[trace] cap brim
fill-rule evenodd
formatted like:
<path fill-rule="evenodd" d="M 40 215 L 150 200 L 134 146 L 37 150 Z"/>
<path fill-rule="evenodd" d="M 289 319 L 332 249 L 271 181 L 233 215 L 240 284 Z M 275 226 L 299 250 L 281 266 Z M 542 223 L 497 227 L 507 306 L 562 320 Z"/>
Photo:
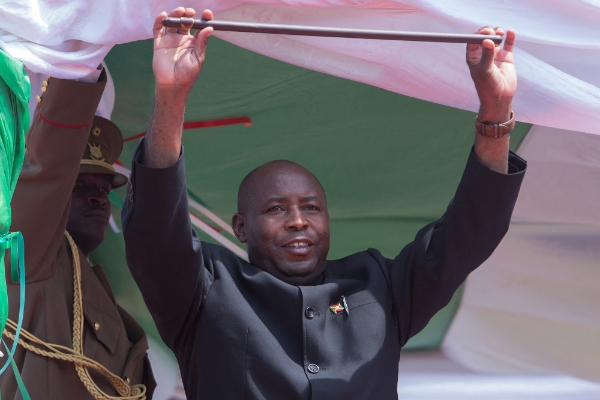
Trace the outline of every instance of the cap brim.
<path fill-rule="evenodd" d="M 116 188 L 120 187 L 124 185 L 128 182 L 128 177 L 113 170 L 107 168 L 100 165 L 80 165 L 79 173 L 98 173 L 111 175 L 113 176 L 112 183 L 112 187 Z"/>

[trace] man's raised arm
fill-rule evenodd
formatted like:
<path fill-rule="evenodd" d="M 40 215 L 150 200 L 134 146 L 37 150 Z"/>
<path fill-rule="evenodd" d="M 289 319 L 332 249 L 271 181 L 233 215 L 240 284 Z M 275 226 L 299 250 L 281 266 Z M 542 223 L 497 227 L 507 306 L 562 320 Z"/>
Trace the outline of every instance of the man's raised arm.
<path fill-rule="evenodd" d="M 516 88 L 517 77 L 513 62 L 512 50 L 515 42 L 515 33 L 509 29 L 503 48 L 496 47 L 491 40 L 485 40 L 482 45 L 467 45 L 467 61 L 481 104 L 476 123 L 475 142 L 464 173 L 455 195 L 442 218 L 422 229 L 411 244 L 405 247 L 396 259 L 387 261 L 393 286 L 392 293 L 397 314 L 402 345 L 425 326 L 433 315 L 447 304 L 468 275 L 491 255 L 507 231 L 527 163 L 509 150 L 509 138 L 514 122 L 512 110 L 512 101 Z M 505 35 L 501 28 L 483 28 L 477 33 Z"/>
<path fill-rule="evenodd" d="M 163 168 L 173 165 L 180 158 L 182 129 L 186 100 L 203 66 L 207 41 L 212 32 L 212 28 L 207 28 L 191 36 L 188 29 L 178 28 L 162 28 L 162 20 L 168 16 L 163 12 L 156 18 L 154 26 L 154 46 L 153 69 L 156 81 L 154 108 L 149 127 L 143 155 L 145 166 Z M 174 17 L 193 17 L 196 12 L 192 9 L 177 8 L 170 15 Z M 212 19 L 212 11 L 205 10 L 202 15 L 202 19 Z"/>
<path fill-rule="evenodd" d="M 206 28 L 192 36 L 187 29 L 162 28 L 161 21 L 168 16 L 164 11 L 155 19 L 153 68 L 156 81 L 155 102 L 147 136 L 143 139 L 134 155 L 128 199 L 123 209 L 123 224 L 128 264 L 165 343 L 173 350 L 177 349 L 185 337 L 197 311 L 212 282 L 212 275 L 203 265 L 200 241 L 192 227 L 189 216 L 181 138 L 185 107 L 188 96 L 202 68 L 206 46 L 213 28 Z M 196 12 L 192 9 L 177 8 L 170 13 L 172 17 L 193 17 Z M 211 11 L 204 11 L 201 18 L 212 19 Z"/>

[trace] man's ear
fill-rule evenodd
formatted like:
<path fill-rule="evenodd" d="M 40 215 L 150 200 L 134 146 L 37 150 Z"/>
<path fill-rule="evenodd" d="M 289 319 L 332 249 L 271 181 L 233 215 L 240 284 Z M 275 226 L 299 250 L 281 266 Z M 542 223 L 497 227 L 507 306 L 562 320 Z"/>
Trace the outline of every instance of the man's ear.
<path fill-rule="evenodd" d="M 242 243 L 246 243 L 247 240 L 245 232 L 245 223 L 243 215 L 237 213 L 233 215 L 231 224 L 232 228 L 233 231 L 237 239 Z"/>

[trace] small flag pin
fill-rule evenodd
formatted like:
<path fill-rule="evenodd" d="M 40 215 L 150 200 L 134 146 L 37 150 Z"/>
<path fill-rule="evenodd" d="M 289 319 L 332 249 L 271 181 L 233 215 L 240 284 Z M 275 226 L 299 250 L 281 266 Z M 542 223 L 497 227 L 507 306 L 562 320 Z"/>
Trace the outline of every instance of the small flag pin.
<path fill-rule="evenodd" d="M 345 296 L 341 296 L 339 302 L 332 305 L 329 308 L 332 313 L 336 315 L 341 313 L 345 311 L 349 316 L 349 311 Z"/>
<path fill-rule="evenodd" d="M 342 304 L 340 303 L 336 303 L 332 305 L 329 308 L 332 313 L 337 315 L 338 314 L 344 311 L 344 308 Z"/>

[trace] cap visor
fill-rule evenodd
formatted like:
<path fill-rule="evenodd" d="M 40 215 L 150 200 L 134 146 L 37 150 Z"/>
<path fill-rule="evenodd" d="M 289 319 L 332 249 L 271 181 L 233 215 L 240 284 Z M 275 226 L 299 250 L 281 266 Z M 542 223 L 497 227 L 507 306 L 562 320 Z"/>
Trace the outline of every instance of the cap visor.
<path fill-rule="evenodd" d="M 120 187 L 124 185 L 128 182 L 128 178 L 124 175 L 101 166 L 97 165 L 80 165 L 79 173 L 92 173 L 107 174 L 113 176 L 112 183 L 112 187 L 116 188 Z"/>

